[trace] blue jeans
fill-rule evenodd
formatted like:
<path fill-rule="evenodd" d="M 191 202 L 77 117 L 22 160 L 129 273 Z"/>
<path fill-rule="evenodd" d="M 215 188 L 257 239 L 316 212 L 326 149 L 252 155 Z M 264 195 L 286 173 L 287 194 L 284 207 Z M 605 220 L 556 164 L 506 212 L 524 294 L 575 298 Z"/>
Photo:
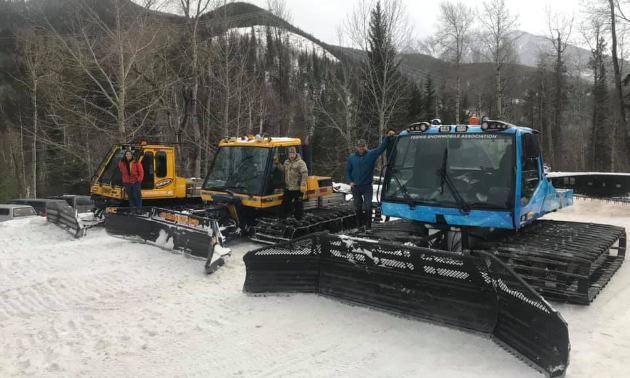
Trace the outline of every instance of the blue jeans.
<path fill-rule="evenodd" d="M 359 210 L 363 209 L 369 212 L 372 206 L 373 188 L 371 183 L 364 185 L 356 185 L 352 187 L 353 201 L 354 209 Z"/>
<path fill-rule="evenodd" d="M 124 184 L 125 190 L 129 198 L 129 206 L 137 208 L 142 207 L 142 203 L 141 184 L 139 183 L 135 183 L 131 184 Z"/>

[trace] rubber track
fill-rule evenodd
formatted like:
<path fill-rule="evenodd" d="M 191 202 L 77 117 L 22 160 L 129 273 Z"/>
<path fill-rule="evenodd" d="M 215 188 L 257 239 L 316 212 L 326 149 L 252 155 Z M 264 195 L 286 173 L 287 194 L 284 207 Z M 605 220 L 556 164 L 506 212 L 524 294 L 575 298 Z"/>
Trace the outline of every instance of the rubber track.
<path fill-rule="evenodd" d="M 356 228 L 356 223 L 355 212 L 349 204 L 336 204 L 323 208 L 318 208 L 305 211 L 303 218 L 299 221 L 293 218 L 281 219 L 273 217 L 264 217 L 259 219 L 254 229 L 254 235 L 249 239 L 266 244 L 275 244 L 284 242 L 313 233 L 323 231 L 328 231 L 335 233 Z"/>
<path fill-rule="evenodd" d="M 501 238 L 480 243 L 477 248 L 494 254 L 511 267 L 527 282 L 548 299 L 579 304 L 590 304 L 606 285 L 624 260 L 626 247 L 626 233 L 624 228 L 610 225 L 546 220 L 537 222 L 516 233 L 508 233 Z"/>
<path fill-rule="evenodd" d="M 625 257 L 626 245 L 626 233 L 624 228 L 610 225 L 546 220 L 540 220 L 517 232 L 510 231 L 496 232 L 474 248 L 493 254 L 509 266 L 548 300 L 587 305 L 591 303 L 620 267 Z M 408 221 L 395 221 L 375 225 L 372 234 L 361 234 L 361 237 L 405 243 L 411 243 L 420 238 L 417 226 Z"/>

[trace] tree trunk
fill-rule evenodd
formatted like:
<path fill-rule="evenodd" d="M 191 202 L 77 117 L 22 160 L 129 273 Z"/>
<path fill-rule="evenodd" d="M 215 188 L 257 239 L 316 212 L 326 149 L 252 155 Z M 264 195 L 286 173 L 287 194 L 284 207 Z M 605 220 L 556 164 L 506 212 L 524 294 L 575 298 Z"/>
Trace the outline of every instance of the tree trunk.
<path fill-rule="evenodd" d="M 24 133 L 23 122 L 20 122 L 20 145 L 21 163 L 21 167 L 24 191 L 21 193 L 23 196 L 30 197 L 30 189 L 27 184 L 25 157 Z M 21 121 L 21 115 L 20 118 Z"/>
<path fill-rule="evenodd" d="M 555 102 L 554 123 L 552 131 L 552 139 L 553 143 L 551 147 L 553 150 L 553 163 L 556 167 L 556 169 L 565 169 L 561 163 L 562 153 L 562 144 L 561 140 L 562 132 L 562 96 L 563 92 L 562 71 L 562 42 L 560 33 L 558 33 L 557 40 L 557 56 L 555 74 Z"/>
<path fill-rule="evenodd" d="M 502 120 L 503 120 L 502 96 L 501 89 L 501 74 L 500 67 L 496 65 L 495 77 L 496 81 L 496 85 L 497 107 L 497 118 L 495 119 Z"/>
<path fill-rule="evenodd" d="M 196 32 L 193 35 L 193 78 L 194 82 L 193 83 L 191 103 L 191 117 L 190 121 L 193 129 L 193 135 L 195 140 L 193 146 L 193 156 L 194 160 L 193 175 L 195 177 L 201 177 L 201 148 L 200 143 L 202 143 L 201 132 L 198 110 L 199 75 L 198 68 L 198 43 L 196 39 Z M 194 30 L 196 31 L 196 25 Z"/>
<path fill-rule="evenodd" d="M 460 96 L 461 86 L 460 69 L 460 65 L 458 61 L 457 66 L 457 71 L 456 92 L 456 108 L 455 123 L 458 124 L 460 123 Z"/>
<path fill-rule="evenodd" d="M 612 54 L 613 65 L 616 96 L 618 102 L 619 120 L 620 129 L 625 141 L 623 151 L 625 158 L 623 163 L 627 165 L 627 160 L 630 150 L 630 135 L 626 129 L 625 111 L 621 81 L 621 75 L 618 58 L 617 49 L 617 39 L 615 18 L 616 18 L 614 7 L 614 0 L 609 0 L 611 19 Z"/>
<path fill-rule="evenodd" d="M 38 110 L 37 97 L 38 83 L 36 78 L 33 83 L 32 103 L 33 107 L 33 125 L 32 148 L 32 197 L 35 198 L 37 197 L 37 146 L 38 124 Z"/>
<path fill-rule="evenodd" d="M 119 77 L 118 81 L 119 91 L 117 98 L 117 118 L 119 129 L 120 142 L 127 142 L 126 127 L 125 105 L 126 99 L 125 67 L 124 48 L 122 43 L 120 34 L 121 32 L 120 13 L 118 7 L 117 9 L 116 30 L 117 40 L 119 51 Z"/>

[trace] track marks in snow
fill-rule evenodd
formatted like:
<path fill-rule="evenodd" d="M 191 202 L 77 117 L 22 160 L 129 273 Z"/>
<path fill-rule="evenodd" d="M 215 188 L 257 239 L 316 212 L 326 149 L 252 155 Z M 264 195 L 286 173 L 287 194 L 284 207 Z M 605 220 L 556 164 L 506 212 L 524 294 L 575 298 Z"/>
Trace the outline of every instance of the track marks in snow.
<path fill-rule="evenodd" d="M 233 255 L 222 269 L 210 276 L 203 275 L 203 263 L 149 246 L 108 237 L 102 230 L 92 230 L 85 239 L 77 241 L 64 232 L 35 219 L 9 230 L 0 224 L 0 377 L 74 377 L 83 378 L 138 377 L 257 377 L 277 378 L 300 377 L 403 377 L 434 376 L 459 378 L 526 377 L 541 376 L 487 339 L 461 332 L 307 294 L 281 296 L 251 297 L 241 293 L 245 272 L 242 260 L 244 253 L 258 246 L 245 242 L 232 244 Z M 570 326 L 573 351 L 569 375 L 576 377 L 624 376 L 627 372 L 619 357 L 629 346 L 625 320 L 630 314 L 629 267 L 623 266 L 591 307 L 559 306 Z M 630 223 L 625 213 L 613 208 L 590 207 L 579 203 L 569 218 L 582 221 L 601 211 L 618 212 L 605 215 L 608 222 Z M 2 248 L 12 245 L 11 251 Z"/>

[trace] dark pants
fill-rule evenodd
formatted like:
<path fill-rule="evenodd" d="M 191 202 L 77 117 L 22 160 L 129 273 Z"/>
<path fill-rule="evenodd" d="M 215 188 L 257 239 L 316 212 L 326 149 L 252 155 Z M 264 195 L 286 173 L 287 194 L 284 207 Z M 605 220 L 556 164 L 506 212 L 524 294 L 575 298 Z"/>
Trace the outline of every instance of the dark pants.
<path fill-rule="evenodd" d="M 303 212 L 302 192 L 299 191 L 299 190 L 295 191 L 284 190 L 282 205 L 282 210 L 281 214 L 282 218 L 286 218 L 292 211 L 293 206 L 295 209 L 295 218 L 299 220 L 302 218 Z"/>
<path fill-rule="evenodd" d="M 354 208 L 356 213 L 357 227 L 360 228 L 364 226 L 369 229 L 371 226 L 371 220 L 372 214 L 371 209 L 372 205 L 373 189 L 371 182 L 370 184 L 360 186 L 356 185 L 352 187 L 353 201 Z"/>
<path fill-rule="evenodd" d="M 129 206 L 138 208 L 142 206 L 142 202 L 141 185 L 140 183 L 135 183 L 131 184 L 124 184 L 125 190 L 129 198 Z"/>
<path fill-rule="evenodd" d="M 373 188 L 371 183 L 366 185 L 356 185 L 352 187 L 353 203 L 355 210 L 365 210 L 369 212 L 372 206 Z"/>

